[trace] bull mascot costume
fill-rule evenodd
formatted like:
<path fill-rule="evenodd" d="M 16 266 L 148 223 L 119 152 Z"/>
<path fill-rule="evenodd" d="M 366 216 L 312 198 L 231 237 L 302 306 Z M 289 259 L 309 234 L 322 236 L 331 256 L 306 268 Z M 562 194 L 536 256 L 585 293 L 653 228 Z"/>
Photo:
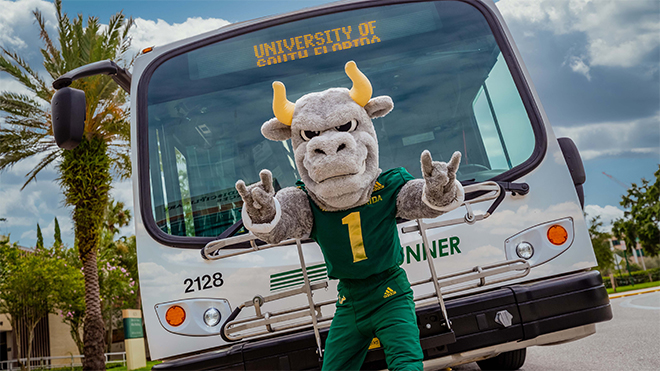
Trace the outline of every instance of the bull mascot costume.
<path fill-rule="evenodd" d="M 321 246 L 330 279 L 339 279 L 336 310 L 325 346 L 323 370 L 359 370 L 372 340 L 376 336 L 383 345 L 389 370 L 422 370 L 423 353 L 420 344 L 412 291 L 405 270 L 401 268 L 403 254 L 398 235 L 396 218 L 413 219 L 436 217 L 459 206 L 464 201 L 464 191 L 456 176 L 462 154 L 455 152 L 448 163 L 433 161 L 428 150 L 421 153 L 422 179 L 415 179 L 402 167 L 383 172 L 379 167 L 378 141 L 372 119 L 385 116 L 393 109 L 393 100 L 388 96 L 372 97 L 372 85 L 366 77 L 351 60 L 344 68 L 353 83 L 353 88 L 331 88 L 324 91 L 306 94 L 294 103 L 287 100 L 284 84 L 274 81 L 273 118 L 263 124 L 261 130 L 264 137 L 274 141 L 291 140 L 297 167 L 301 178 L 296 187 L 283 188 L 275 194 L 270 170 L 261 170 L 259 183 L 248 186 L 240 179 L 235 185 L 243 200 L 242 218 L 246 229 L 269 244 L 292 238 L 311 238 Z"/>

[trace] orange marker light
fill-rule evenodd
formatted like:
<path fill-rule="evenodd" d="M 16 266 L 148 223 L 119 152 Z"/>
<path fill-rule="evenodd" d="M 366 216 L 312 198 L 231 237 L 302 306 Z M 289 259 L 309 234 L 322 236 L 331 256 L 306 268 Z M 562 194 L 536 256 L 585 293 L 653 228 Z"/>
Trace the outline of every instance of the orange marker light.
<path fill-rule="evenodd" d="M 169 308 L 166 313 L 165 317 L 168 324 L 174 327 L 181 325 L 185 320 L 186 314 L 183 308 L 177 305 L 176 305 Z"/>
<path fill-rule="evenodd" d="M 560 225 L 552 225 L 548 230 L 547 237 L 550 242 L 555 245 L 560 245 L 564 244 L 567 240 L 568 234 L 565 228 Z"/>
<path fill-rule="evenodd" d="M 142 51 L 143 54 L 150 52 L 153 50 L 153 47 L 146 47 L 148 48 L 144 48 Z"/>

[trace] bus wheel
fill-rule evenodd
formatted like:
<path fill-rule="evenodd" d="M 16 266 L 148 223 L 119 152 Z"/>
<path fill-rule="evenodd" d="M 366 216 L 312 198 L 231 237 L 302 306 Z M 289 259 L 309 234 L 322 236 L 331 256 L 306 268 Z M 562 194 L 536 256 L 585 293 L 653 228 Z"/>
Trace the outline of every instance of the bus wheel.
<path fill-rule="evenodd" d="M 526 355 L 526 348 L 516 350 L 502 353 L 495 357 L 487 359 L 481 361 L 477 361 L 478 366 L 483 370 L 517 370 L 522 367 L 525 361 Z"/>

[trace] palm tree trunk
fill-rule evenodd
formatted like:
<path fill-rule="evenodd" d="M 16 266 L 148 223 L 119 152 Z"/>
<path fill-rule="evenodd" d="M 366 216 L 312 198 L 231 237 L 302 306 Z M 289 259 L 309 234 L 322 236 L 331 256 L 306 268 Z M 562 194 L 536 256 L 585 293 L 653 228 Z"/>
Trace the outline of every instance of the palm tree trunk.
<path fill-rule="evenodd" d="M 105 334 L 104 323 L 101 312 L 100 297 L 100 291 L 98 278 L 96 250 L 93 250 L 88 253 L 86 258 L 83 262 L 85 276 L 85 290 L 86 312 L 83 337 L 85 358 L 83 360 L 83 368 L 86 370 L 100 370 L 105 369 L 105 356 L 104 358 L 105 346 L 104 336 Z"/>
<path fill-rule="evenodd" d="M 84 351 L 83 370 L 105 370 L 105 328 L 101 308 L 97 261 L 97 253 L 100 237 L 100 231 L 104 213 L 108 200 L 111 178 L 109 170 L 110 160 L 107 154 L 107 145 L 102 138 L 84 138 L 76 149 L 63 151 L 63 160 L 60 166 L 62 175 L 60 179 L 65 191 L 67 204 L 74 205 L 73 219 L 77 246 L 83 266 L 85 282 L 85 294 L 86 312 L 83 333 Z"/>

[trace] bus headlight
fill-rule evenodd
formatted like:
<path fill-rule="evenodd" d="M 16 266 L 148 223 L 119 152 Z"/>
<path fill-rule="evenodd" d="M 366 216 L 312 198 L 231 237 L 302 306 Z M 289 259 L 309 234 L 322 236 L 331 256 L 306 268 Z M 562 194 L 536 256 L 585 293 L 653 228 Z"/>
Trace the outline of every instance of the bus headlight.
<path fill-rule="evenodd" d="M 531 258 L 532 257 L 534 253 L 534 249 L 532 245 L 530 243 L 526 242 L 520 242 L 516 247 L 516 253 L 519 257 L 527 260 Z"/>
<path fill-rule="evenodd" d="M 175 334 L 191 336 L 217 336 L 223 320 L 226 320 L 231 315 L 232 311 L 228 301 L 222 298 L 189 298 L 156 304 L 155 307 L 158 320 L 164 329 Z"/>
<path fill-rule="evenodd" d="M 208 309 L 207 309 L 204 314 L 204 321 L 208 326 L 213 327 L 217 325 L 220 322 L 221 318 L 221 314 L 219 310 L 213 307 Z"/>
<path fill-rule="evenodd" d="M 572 217 L 566 217 L 536 225 L 519 232 L 505 240 L 505 253 L 508 260 L 523 258 L 533 267 L 540 265 L 553 259 L 567 250 L 572 244 L 574 240 L 574 223 Z"/>

